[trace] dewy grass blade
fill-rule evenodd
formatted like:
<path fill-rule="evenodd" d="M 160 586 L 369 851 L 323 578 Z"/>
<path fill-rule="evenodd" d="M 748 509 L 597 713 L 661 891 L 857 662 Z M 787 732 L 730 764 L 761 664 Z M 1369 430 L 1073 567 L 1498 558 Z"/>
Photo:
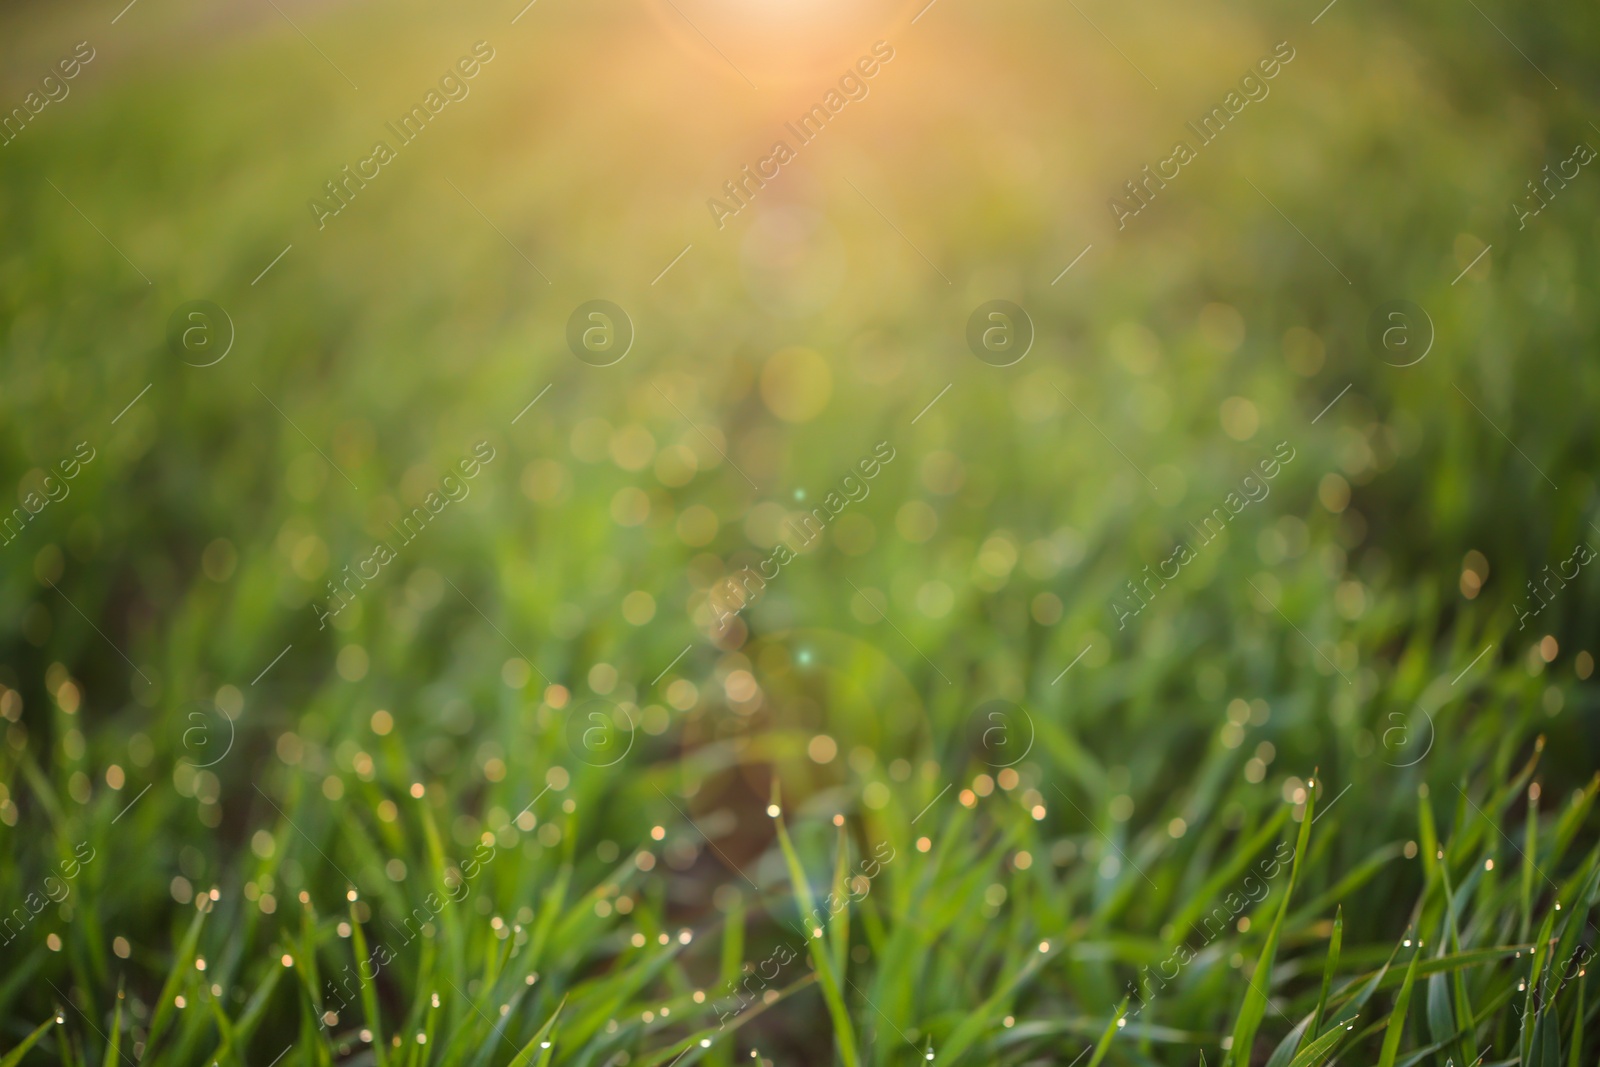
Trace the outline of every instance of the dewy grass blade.
<path fill-rule="evenodd" d="M 1441 878 L 1438 837 L 1430 800 L 1426 790 L 1418 790 L 1418 847 L 1428 889 Z"/>
<path fill-rule="evenodd" d="M 176 957 L 172 971 L 164 983 L 145 1044 L 147 1058 L 165 1032 L 175 1012 L 175 999 L 179 985 L 183 982 L 193 965 L 195 950 L 206 915 L 206 911 L 198 911 L 191 923 Z"/>
<path fill-rule="evenodd" d="M 1344 1023 L 1332 1027 L 1325 1033 L 1314 1040 L 1298 1053 L 1291 1062 L 1290 1067 L 1320 1067 L 1336 1046 L 1349 1035 L 1358 1016 L 1352 1015 Z"/>
<path fill-rule="evenodd" d="M 1585 998 L 1586 972 L 1581 972 L 1577 982 L 1573 1015 L 1572 1032 L 1569 1047 L 1568 1067 L 1580 1067 L 1580 1058 L 1582 1053 L 1585 1025 L 1586 1003 Z"/>
<path fill-rule="evenodd" d="M 1274 1050 L 1267 1062 L 1266 1067 L 1287 1067 L 1294 1058 L 1299 1047 L 1306 1035 L 1311 1031 L 1314 1015 L 1307 1015 L 1300 1020 L 1282 1040 Z"/>
<path fill-rule="evenodd" d="M 384 1067 L 386 1055 L 373 973 L 369 973 L 370 958 L 366 938 L 360 920 L 357 905 L 360 901 L 352 900 L 349 907 L 352 944 L 355 954 L 362 1005 L 368 1028 L 371 1032 L 374 1061 L 377 1067 Z"/>
<path fill-rule="evenodd" d="M 533 1060 L 535 1053 L 539 1054 L 537 1067 L 547 1067 L 555 1052 L 554 1028 L 567 1000 L 565 995 L 552 1014 L 518 1054 L 513 1058 L 508 1067 L 527 1067 Z"/>
<path fill-rule="evenodd" d="M 49 1031 L 60 1024 L 53 1018 L 47 1020 L 36 1028 L 15 1047 L 0 1058 L 0 1067 L 17 1067 L 30 1049 Z"/>
<path fill-rule="evenodd" d="M 662 1049 L 654 1050 L 635 1061 L 638 1067 L 669 1067 L 700 1062 L 702 1052 L 708 1056 L 729 1043 L 729 1036 L 747 1023 L 818 981 L 817 975 L 815 971 L 778 991 L 775 999 L 769 1002 L 765 996 L 735 1018 L 730 1018 L 725 1026 L 707 1027 L 698 1030 Z"/>
<path fill-rule="evenodd" d="M 1553 925 L 1557 912 L 1550 911 L 1542 924 L 1535 942 L 1526 983 L 1526 995 L 1523 1000 L 1519 1045 L 1523 1063 L 1528 1064 L 1536 1062 L 1541 1054 L 1537 1040 L 1541 1036 L 1540 1021 L 1542 1017 L 1538 1000 L 1551 945 Z"/>
<path fill-rule="evenodd" d="M 1422 948 L 1420 944 L 1414 947 L 1412 958 L 1388 1022 L 1377 1067 L 1394 1067 L 1401 1039 L 1404 1035 L 1406 1018 L 1412 994 L 1418 961 L 1422 955 Z"/>
<path fill-rule="evenodd" d="M 103 1062 L 103 1067 L 114 1067 L 119 1061 L 121 1054 L 122 1015 L 124 999 L 123 987 L 119 981 L 112 1022 L 110 1028 L 108 1045 Z M 215 999 L 211 998 L 214 1006 Z M 226 1023 L 224 1019 L 224 1028 Z"/>
<path fill-rule="evenodd" d="M 1114 1039 L 1125 1016 L 1130 999 L 1126 995 L 1119 1004 L 1105 1030 L 1102 1034 L 1086 1067 L 1098 1067 L 1107 1054 Z"/>
<path fill-rule="evenodd" d="M 1225 1064 L 1237 1064 L 1248 1067 L 1255 1035 L 1266 1011 L 1270 991 L 1272 970 L 1283 925 L 1307 850 L 1314 814 L 1316 785 L 1315 772 L 1306 789 L 1306 799 L 1288 884 L 1251 979 L 1237 1018 Z"/>
<path fill-rule="evenodd" d="M 814 911 L 814 900 L 802 865 L 790 839 L 782 812 L 780 788 L 776 778 L 773 783 L 771 804 L 778 813 L 774 818 L 777 835 L 800 911 L 808 948 L 813 959 L 826 1003 L 834 1024 L 836 1041 L 844 1067 L 860 1067 L 850 1014 L 843 998 L 840 977 L 834 970 L 833 961 L 821 936 L 810 925 Z"/>

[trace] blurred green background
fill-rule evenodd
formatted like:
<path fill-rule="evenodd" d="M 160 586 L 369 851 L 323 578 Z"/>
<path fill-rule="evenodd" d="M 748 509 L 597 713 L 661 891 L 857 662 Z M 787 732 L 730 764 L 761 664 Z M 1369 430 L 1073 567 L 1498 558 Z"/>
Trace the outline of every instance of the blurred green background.
<path fill-rule="evenodd" d="M 0 151 L 0 468 L 18 503 L 58 495 L 1 548 L 0 903 L 6 907 L 0 1046 L 44 1062 L 663 1063 L 1070 1063 L 1114 1025 L 1125 985 L 1160 959 L 1322 798 L 1281 940 L 1266 941 L 1282 883 L 1093 1057 L 1117 1064 L 1216 1060 L 1264 955 L 1272 987 L 1254 1063 L 1313 1008 L 1336 905 L 1343 904 L 1341 982 L 1384 964 L 1403 937 L 1485 952 L 1350 1054 L 1377 1060 L 1389 1032 L 1412 1062 L 1536 1060 L 1559 1028 L 1561 1063 L 1595 1047 L 1583 985 L 1514 997 L 1545 918 L 1568 954 L 1592 938 L 1595 576 L 1585 567 L 1520 627 L 1527 586 L 1600 537 L 1594 522 L 1597 178 L 1585 166 L 1520 230 L 1513 205 L 1581 142 L 1595 146 L 1595 13 L 1561 5 L 1117 5 L 661 0 L 584 6 L 138 2 L 129 8 L 9 6 L 0 105 L 28 115 Z M 728 629 L 718 629 L 709 597 L 886 440 L 895 458 Z M 1282 41 L 1295 59 L 1122 230 L 1108 206 Z M 1114 605 L 1283 441 L 1295 458 L 1122 629 Z M 968 317 L 997 298 L 1025 308 L 1037 337 L 1021 362 L 996 368 L 967 349 Z M 568 350 L 568 318 L 593 298 L 620 305 L 634 333 L 626 358 L 602 368 Z M 810 144 L 786 131 L 880 40 L 894 53 Z M 409 145 L 387 131 L 480 41 L 493 55 Z M 883 848 L 894 853 L 808 956 L 799 917 Z M 783 139 L 797 155 L 720 229 L 706 202 Z M 479 445 L 492 457 L 410 545 L 391 529 Z M 397 154 L 320 227 L 309 202 L 383 138 Z M 1433 344 L 1419 363 L 1370 338 L 1392 300 L 1420 306 Z M 325 629 L 316 609 L 382 538 L 397 555 Z M 785 944 L 797 953 L 733 1027 L 729 984 Z M 35 115 L 27 101 L 82 40 L 95 56 Z M 193 301 L 213 302 L 203 348 L 171 343 Z M 393 953 L 356 992 L 333 977 L 379 944 Z"/>

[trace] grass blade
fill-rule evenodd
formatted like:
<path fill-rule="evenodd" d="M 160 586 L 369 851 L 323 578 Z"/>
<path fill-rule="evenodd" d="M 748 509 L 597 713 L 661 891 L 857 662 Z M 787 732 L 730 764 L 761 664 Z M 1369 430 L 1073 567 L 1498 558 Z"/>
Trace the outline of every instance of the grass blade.
<path fill-rule="evenodd" d="M 807 946 L 815 965 L 825 1001 L 834 1024 L 836 1041 L 845 1067 L 860 1067 L 850 1015 L 844 1000 L 839 979 L 823 938 L 810 935 L 814 932 L 807 927 Z M 814 900 L 802 866 L 788 834 L 781 811 L 781 792 L 775 780 L 771 804 L 781 812 L 775 818 L 778 838 L 802 915 L 802 924 L 810 924 L 814 909 Z"/>
<path fill-rule="evenodd" d="M 373 980 L 374 974 L 369 974 L 368 967 L 370 960 L 366 938 L 360 922 L 355 901 L 350 902 L 350 918 L 352 941 L 357 963 L 356 967 L 360 988 L 363 1010 L 367 1025 L 372 1034 L 371 1045 L 377 1067 L 385 1067 L 385 1051 L 375 987 Z"/>
<path fill-rule="evenodd" d="M 511 1061 L 508 1067 L 528 1067 L 536 1050 L 540 1052 L 536 1067 L 547 1067 L 554 1053 L 555 1042 L 552 1037 L 541 1050 L 540 1044 L 547 1041 L 568 999 L 564 996 L 553 1013 L 516 1056 Z"/>
<path fill-rule="evenodd" d="M 198 910 L 175 957 L 175 963 L 162 988 L 145 1045 L 146 1057 L 150 1055 L 174 1014 L 176 993 L 179 985 L 191 972 L 196 948 L 206 912 Z"/>
<path fill-rule="evenodd" d="M 1404 1026 L 1412 994 L 1418 961 L 1421 956 L 1421 946 L 1417 945 L 1415 949 L 1386 1028 L 1378 1067 L 1394 1067 L 1399 1046 L 1404 1033 Z"/>
<path fill-rule="evenodd" d="M 51 1027 L 57 1025 L 56 1019 L 52 1018 L 42 1023 L 20 1043 L 0 1059 L 0 1067 L 16 1067 L 27 1053 Z"/>
<path fill-rule="evenodd" d="M 1354 1027 L 1354 1020 L 1360 1016 L 1352 1015 L 1343 1023 L 1331 1027 L 1326 1033 L 1315 1039 L 1297 1054 L 1289 1067 L 1315 1067 L 1323 1062 L 1325 1058 Z"/>
<path fill-rule="evenodd" d="M 1534 858 L 1537 851 L 1538 829 L 1538 789 L 1536 784 L 1529 787 L 1525 823 L 1525 838 L 1522 854 L 1520 889 L 1520 919 L 1518 941 L 1526 941 L 1531 927 L 1534 876 L 1536 869 Z"/>
<path fill-rule="evenodd" d="M 1338 965 L 1342 944 L 1343 923 L 1342 905 L 1337 908 L 1325 964 L 1319 996 L 1308 1033 L 1313 1039 L 1317 1036 L 1327 1001 L 1333 977 Z"/>
<path fill-rule="evenodd" d="M 1572 1033 L 1570 1044 L 1568 1067 L 1579 1067 L 1581 1050 L 1583 1045 L 1585 1014 L 1585 1000 L 1584 993 L 1586 981 L 1586 972 L 1581 972 L 1577 982 Z"/>
<path fill-rule="evenodd" d="M 1098 1067 L 1106 1055 L 1113 1040 L 1119 1028 L 1118 1024 L 1124 1017 L 1130 999 L 1125 996 L 1121 1002 L 1095 1047 L 1095 1051 L 1086 1067 Z"/>
<path fill-rule="evenodd" d="M 1266 1067 L 1287 1067 L 1294 1058 L 1305 1035 L 1309 1032 L 1314 1020 L 1314 1015 L 1307 1015 L 1300 1020 L 1283 1039 L 1275 1049 L 1267 1061 Z"/>
<path fill-rule="evenodd" d="M 1266 1010 L 1273 966 L 1284 920 L 1292 899 L 1302 860 L 1307 850 L 1315 803 L 1314 777 L 1308 784 L 1307 799 L 1302 818 L 1288 884 L 1258 961 L 1238 1015 L 1224 1066 L 1235 1064 L 1248 1067 L 1255 1036 Z"/>
<path fill-rule="evenodd" d="M 109 1041 L 103 1063 L 105 1067 L 112 1067 L 117 1063 L 121 1053 L 120 1045 L 121 1037 L 122 1013 L 124 998 L 123 991 L 119 983 L 115 1006 L 114 1015 L 109 1036 Z"/>

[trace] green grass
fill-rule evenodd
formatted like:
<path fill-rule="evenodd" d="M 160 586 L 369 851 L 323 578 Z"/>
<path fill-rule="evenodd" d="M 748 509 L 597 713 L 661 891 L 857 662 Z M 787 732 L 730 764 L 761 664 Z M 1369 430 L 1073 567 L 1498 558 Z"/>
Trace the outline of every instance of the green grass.
<path fill-rule="evenodd" d="M 1596 183 L 1587 172 L 1521 232 L 1504 205 L 1584 130 L 1586 65 L 1600 21 L 1579 9 L 1486 12 L 1563 85 L 1555 94 L 1477 14 L 1434 3 L 1406 10 L 1173 7 L 1152 15 L 1085 9 L 1162 84 L 1152 91 L 1075 12 L 1022 2 L 983 10 L 951 1 L 882 18 L 898 52 L 859 102 L 723 232 L 702 202 L 859 50 L 853 25 L 809 76 L 764 53 L 749 89 L 661 9 L 556 5 L 444 14 L 412 5 L 287 12 L 361 87 L 355 92 L 284 22 L 140 4 L 94 39 L 101 55 L 16 143 L 0 149 L 0 471 L 22 496 L 83 441 L 95 455 L 0 557 L 0 912 L 26 916 L 0 935 L 0 1066 L 118 1064 L 637 1065 L 1038 1065 L 1593 1064 L 1596 998 L 1584 974 L 1597 930 L 1595 579 L 1587 566 L 1521 629 L 1527 585 L 1595 537 Z M 1275 41 L 1299 49 L 1265 104 L 1249 112 L 1120 234 L 1103 202 Z M 480 37 L 498 50 L 462 100 L 320 232 L 304 202 Z M 884 440 L 895 458 L 723 633 L 707 600 L 719 579 L 769 557 L 778 518 L 814 505 Z M 1113 606 L 1281 443 L 1294 459 L 1122 629 Z M 325 628 L 316 606 L 481 441 L 494 456 Z M 987 367 L 963 345 L 971 309 L 1002 296 L 1029 308 L 1039 340 L 1017 366 Z M 594 297 L 623 304 L 639 333 L 627 360 L 597 369 L 567 352 L 567 316 Z M 1388 367 L 1366 340 L 1373 308 L 1402 296 L 1429 309 L 1439 342 L 1418 366 Z M 194 298 L 226 307 L 238 337 L 225 361 L 199 369 L 167 350 L 168 316 Z M 26 72 L 89 33 L 70 12 L 0 15 Z"/>

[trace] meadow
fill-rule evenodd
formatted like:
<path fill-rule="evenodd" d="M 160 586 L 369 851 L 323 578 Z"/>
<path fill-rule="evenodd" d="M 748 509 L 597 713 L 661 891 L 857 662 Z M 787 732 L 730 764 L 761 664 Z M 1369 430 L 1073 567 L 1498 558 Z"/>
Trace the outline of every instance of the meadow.
<path fill-rule="evenodd" d="M 87 8 L 21 4 L 0 13 L 0 97 L 29 111 L 0 154 L 0 481 L 10 488 L 0 572 L 0 1066 L 119 1064 L 632 1067 L 842 1064 L 1578 1067 L 1600 1056 L 1600 991 L 1588 990 L 1600 881 L 1595 498 L 1600 182 L 1575 146 L 1600 144 L 1599 15 L 1578 5 L 1292 3 L 622 0 L 467 5 L 137 0 Z M 1164 186 L 1130 181 L 1283 41 L 1295 58 Z M 64 55 L 92 55 L 48 106 L 25 104 Z M 819 132 L 777 161 L 786 123 L 820 108 Z M 381 159 L 372 140 L 417 108 L 430 117 Z"/>

